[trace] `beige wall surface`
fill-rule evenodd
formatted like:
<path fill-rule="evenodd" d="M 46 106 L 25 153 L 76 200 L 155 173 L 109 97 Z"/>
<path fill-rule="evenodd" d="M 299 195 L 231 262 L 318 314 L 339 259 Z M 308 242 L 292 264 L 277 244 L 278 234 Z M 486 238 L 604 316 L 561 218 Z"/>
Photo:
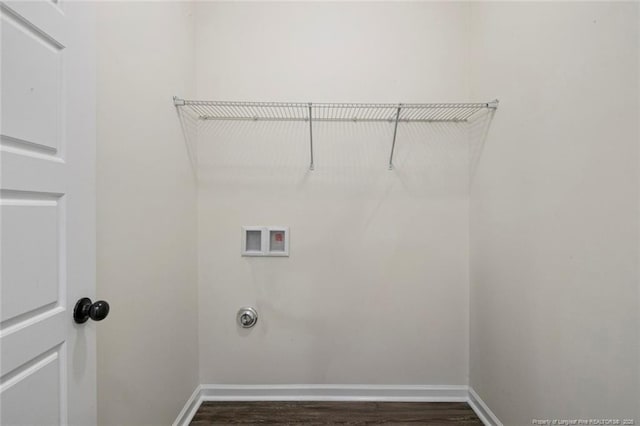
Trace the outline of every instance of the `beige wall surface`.
<path fill-rule="evenodd" d="M 531 424 L 532 419 L 640 419 L 638 254 L 639 134 L 638 3 L 489 3 L 473 4 L 471 16 L 471 82 L 474 97 L 499 96 L 501 103 L 490 130 L 473 182 L 471 206 L 471 322 L 470 383 L 506 426 Z"/>
<path fill-rule="evenodd" d="M 98 4 L 98 89 L 97 234 L 98 248 L 97 271 L 98 295 L 112 303 L 109 318 L 98 325 L 98 415 L 100 425 L 159 425 L 171 423 L 197 385 L 197 320 L 196 187 L 178 120 L 170 98 L 177 93 L 190 95 L 193 85 L 193 26 L 192 5 L 172 2 L 158 3 L 109 3 Z"/>
<path fill-rule="evenodd" d="M 399 128 L 395 171 L 386 170 L 394 126 L 390 123 L 328 123 L 314 125 L 315 171 L 308 172 L 308 126 L 304 123 L 208 123 L 199 134 L 200 379 L 202 383 L 258 384 L 292 383 L 437 384 L 466 385 L 468 362 L 468 146 L 465 125 L 404 125 Z M 468 99 L 468 5 L 416 3 L 198 3 L 196 9 L 196 74 L 198 98 L 220 100 L 386 102 L 464 101 Z M 290 258 L 251 258 L 239 256 L 242 225 L 289 225 L 291 241 Z M 237 309 L 243 305 L 255 305 L 261 317 L 256 328 L 241 332 L 234 322 Z"/>

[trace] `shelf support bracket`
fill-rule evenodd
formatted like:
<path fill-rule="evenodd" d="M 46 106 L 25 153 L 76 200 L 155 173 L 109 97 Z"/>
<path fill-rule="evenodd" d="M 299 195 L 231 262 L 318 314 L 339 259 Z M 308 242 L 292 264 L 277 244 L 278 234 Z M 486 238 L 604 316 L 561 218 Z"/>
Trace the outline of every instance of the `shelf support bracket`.
<path fill-rule="evenodd" d="M 398 125 L 400 114 L 401 112 L 402 104 L 398 104 L 395 120 L 393 138 L 390 156 L 389 159 L 389 164 L 388 168 L 389 170 L 393 170 L 393 159 L 396 140 Z"/>
<path fill-rule="evenodd" d="M 312 172 L 314 169 L 314 161 L 313 140 L 312 119 L 312 103 L 308 103 L 309 119 L 309 124 L 310 146 L 310 164 L 309 168 Z"/>
<path fill-rule="evenodd" d="M 185 104 L 185 100 L 177 97 L 178 96 L 174 96 L 173 99 L 174 106 L 178 107 L 179 106 L 184 106 Z"/>

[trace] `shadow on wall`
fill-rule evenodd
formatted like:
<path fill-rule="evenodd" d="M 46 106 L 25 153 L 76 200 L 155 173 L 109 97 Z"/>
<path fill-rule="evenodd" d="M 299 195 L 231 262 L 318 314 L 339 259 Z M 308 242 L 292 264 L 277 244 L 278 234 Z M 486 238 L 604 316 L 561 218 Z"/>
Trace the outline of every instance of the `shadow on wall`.
<path fill-rule="evenodd" d="M 236 121 L 200 120 L 188 112 L 178 112 L 191 161 L 203 184 L 254 185 L 283 185 L 288 188 L 305 187 L 311 175 L 315 185 L 333 190 L 336 184 L 348 190 L 360 191 L 379 180 L 394 176 L 404 190 L 415 195 L 447 196 L 466 196 L 481 154 L 493 114 L 491 110 L 481 113 L 469 122 L 399 123 L 393 169 L 390 173 L 388 166 L 393 134 L 393 123 L 381 122 L 317 122 L 313 124 L 313 143 L 315 170 L 309 171 L 310 155 L 309 123 L 305 122 L 281 121 Z"/>
<path fill-rule="evenodd" d="M 180 122 L 188 156 L 194 175 L 197 179 L 198 164 L 197 143 L 198 117 L 184 108 L 175 108 Z"/>
<path fill-rule="evenodd" d="M 475 119 L 468 121 L 468 127 L 469 133 L 468 137 L 469 143 L 469 183 L 472 183 L 479 163 L 493 118 L 496 110 L 491 109 L 473 118 Z"/>

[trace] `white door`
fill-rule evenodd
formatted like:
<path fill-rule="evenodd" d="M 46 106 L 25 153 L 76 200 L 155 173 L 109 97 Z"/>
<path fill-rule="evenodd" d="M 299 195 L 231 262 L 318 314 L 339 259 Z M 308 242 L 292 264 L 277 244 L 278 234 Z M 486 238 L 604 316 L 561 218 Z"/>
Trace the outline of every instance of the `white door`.
<path fill-rule="evenodd" d="M 49 0 L 1 3 L 1 12 L 0 211 L 1 252 L 0 311 L 0 425 L 91 425 L 96 423 L 96 376 L 95 327 L 100 325 L 91 320 L 81 326 L 73 321 L 74 304 L 82 297 L 95 298 L 95 62 L 94 43 L 95 13 L 92 4 Z"/>

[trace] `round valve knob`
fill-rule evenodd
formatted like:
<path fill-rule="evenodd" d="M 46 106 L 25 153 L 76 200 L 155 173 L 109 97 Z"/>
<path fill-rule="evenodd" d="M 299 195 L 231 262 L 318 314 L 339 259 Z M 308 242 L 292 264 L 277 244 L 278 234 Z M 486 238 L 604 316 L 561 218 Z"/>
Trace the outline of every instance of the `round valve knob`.
<path fill-rule="evenodd" d="M 257 311 L 251 307 L 242 307 L 238 312 L 236 317 L 239 325 L 244 328 L 251 328 L 257 323 L 258 317 Z"/>

